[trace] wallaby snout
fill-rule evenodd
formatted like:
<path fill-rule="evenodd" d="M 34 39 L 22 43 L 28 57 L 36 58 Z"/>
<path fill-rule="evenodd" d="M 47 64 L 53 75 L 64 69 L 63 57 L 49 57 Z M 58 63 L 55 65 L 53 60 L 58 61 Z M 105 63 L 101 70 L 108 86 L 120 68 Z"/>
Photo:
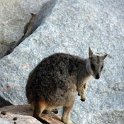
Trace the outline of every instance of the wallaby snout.
<path fill-rule="evenodd" d="M 98 74 L 96 74 L 95 79 L 99 79 L 100 77 L 100 75 Z"/>
<path fill-rule="evenodd" d="M 83 103 L 86 99 L 87 98 L 81 98 L 81 100 Z"/>

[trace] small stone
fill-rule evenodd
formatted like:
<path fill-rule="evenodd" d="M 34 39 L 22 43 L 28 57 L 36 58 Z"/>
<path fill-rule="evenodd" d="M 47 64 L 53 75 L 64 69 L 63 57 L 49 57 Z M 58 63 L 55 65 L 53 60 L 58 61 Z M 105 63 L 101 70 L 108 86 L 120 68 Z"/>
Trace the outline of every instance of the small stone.
<path fill-rule="evenodd" d="M 13 120 L 16 121 L 17 119 L 17 117 L 14 117 Z"/>
<path fill-rule="evenodd" d="M 6 115 L 6 111 L 2 111 L 1 113 L 2 115 Z"/>

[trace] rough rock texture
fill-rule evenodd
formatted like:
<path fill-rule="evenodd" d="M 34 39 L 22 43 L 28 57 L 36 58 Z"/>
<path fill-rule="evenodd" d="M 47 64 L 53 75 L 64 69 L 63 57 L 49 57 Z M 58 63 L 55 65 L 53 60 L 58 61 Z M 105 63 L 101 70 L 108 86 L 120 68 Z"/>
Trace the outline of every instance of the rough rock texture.
<path fill-rule="evenodd" d="M 116 110 L 112 111 L 111 110 L 104 112 L 104 111 L 100 113 L 101 112 L 93 114 L 90 120 L 91 121 L 88 121 L 88 124 L 123 124 L 124 122 L 124 111 L 120 110 L 121 111 L 117 110 L 119 111 Z M 85 120 L 87 121 L 88 119 Z"/>
<path fill-rule="evenodd" d="M 92 124 L 96 124 L 95 120 L 99 122 L 98 124 L 103 123 L 108 119 L 110 119 L 110 122 L 106 122 L 104 123 L 109 123 L 113 124 L 115 121 L 115 116 L 118 120 L 117 124 L 121 124 L 124 117 L 124 79 L 124 41 L 124 1 L 122 0 L 115 1 L 115 0 L 79 0 L 58 0 L 50 16 L 46 18 L 45 22 L 28 38 L 16 48 L 12 54 L 0 60 L 0 94 L 5 100 L 9 100 L 12 104 L 22 104 L 26 103 L 25 90 L 25 86 L 27 78 L 29 73 L 37 64 L 40 61 L 45 57 L 53 53 L 58 52 L 64 52 L 73 54 L 78 55 L 82 57 L 88 57 L 88 49 L 89 45 L 95 52 L 105 52 L 111 55 L 112 58 L 107 58 L 105 63 L 105 67 L 100 80 L 94 80 L 90 82 L 87 94 L 87 98 L 86 102 L 82 103 L 77 96 L 72 116 L 73 120 L 76 124 L 91 124 L 87 121 L 93 116 Z M 110 113 L 110 118 L 107 117 L 105 113 Z"/>
<path fill-rule="evenodd" d="M 91 113 L 87 114 L 85 113 L 83 118 L 78 121 L 77 123 L 82 124 L 123 124 L 124 122 L 124 111 L 120 110 L 116 111 L 118 110 L 111 110 L 113 111 L 109 110 L 107 111 L 102 111 L 96 112 L 92 114 Z"/>
<path fill-rule="evenodd" d="M 35 119 L 36 118 L 31 117 L 32 115 L 32 110 L 30 106 L 28 105 L 19 105 L 15 106 L 9 106 L 1 108 L 0 109 L 0 119 L 2 119 L 11 123 L 15 121 L 17 124 L 41 124 L 40 122 Z M 65 123 L 61 122 L 60 117 L 57 115 L 53 113 L 49 113 L 49 114 L 42 115 L 42 119 L 45 120 L 51 124 L 63 124 Z M 5 113 L 5 115 L 3 114 L 1 113 Z M 0 124 L 4 124 L 2 123 L 0 122 Z"/>
<path fill-rule="evenodd" d="M 41 122 L 40 122 L 31 116 L 31 109 L 27 106 L 11 106 L 9 107 L 10 106 L 6 107 L 0 109 L 0 113 L 4 111 L 6 111 L 6 115 L 0 114 L 0 124 L 14 124 L 15 121 L 17 124 L 41 124 Z"/>
<path fill-rule="evenodd" d="M 0 124 L 12 124 L 14 122 L 14 118 L 15 118 L 15 122 L 18 124 L 35 124 L 33 123 L 37 124 L 41 124 L 40 122 L 35 119 L 36 118 L 31 117 L 32 115 L 32 111 L 29 105 L 19 105 L 15 106 L 10 106 L 4 107 L 0 109 L 0 113 L 2 112 L 6 113 L 5 115 L 1 114 L 0 115 Z M 83 124 L 123 124 L 124 120 L 124 111 L 110 110 L 108 111 L 102 111 L 96 112 L 92 114 L 92 113 L 90 114 L 84 113 L 83 118 L 77 121 L 79 122 L 76 123 Z M 58 115 L 52 114 L 49 116 L 54 117 L 54 118 L 51 119 L 53 123 L 49 123 L 52 124 L 63 124 L 62 122 L 58 121 L 57 120 L 57 119 L 53 119 L 56 118 L 57 117 L 58 118 Z M 47 118 L 48 120 L 50 119 L 48 118 Z M 55 123 L 56 120 L 57 123 Z M 48 116 L 47 114 L 46 116 Z"/>
<path fill-rule="evenodd" d="M 40 20 L 43 20 L 47 14 L 48 15 L 51 11 L 51 10 L 53 7 L 54 1 L 57 1 L 55 0 L 20 0 L 11 0 L 11 2 L 8 1 L 10 0 L 1 0 L 0 3 L 0 38 L 0 58 L 7 54 L 6 52 L 11 51 L 9 50 L 16 46 L 15 45 L 23 35 L 24 28 L 25 26 L 29 21 L 31 17 L 31 13 L 38 13 L 39 11 L 42 12 L 42 18 Z M 53 1 L 53 4 L 49 3 L 49 1 Z M 38 24 L 33 27 L 36 28 Z M 39 21 L 41 22 L 43 21 Z M 46 3 L 48 4 L 45 4 Z"/>

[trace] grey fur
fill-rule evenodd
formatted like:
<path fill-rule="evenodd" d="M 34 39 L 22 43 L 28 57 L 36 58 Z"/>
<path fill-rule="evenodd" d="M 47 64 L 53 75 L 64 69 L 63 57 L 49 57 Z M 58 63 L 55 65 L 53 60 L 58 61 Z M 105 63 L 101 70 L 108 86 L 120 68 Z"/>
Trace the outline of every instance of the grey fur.
<path fill-rule="evenodd" d="M 34 106 L 34 111 L 33 116 L 40 120 L 39 115 L 45 110 L 51 110 L 59 107 L 63 107 L 63 111 L 62 120 L 65 124 L 73 124 L 70 118 L 71 111 L 74 103 L 77 92 L 81 97 L 81 101 L 85 101 L 86 97 L 85 94 L 86 96 L 87 83 L 90 78 L 92 75 L 96 78 L 99 78 L 95 76 L 98 74 L 100 75 L 102 69 L 101 68 L 103 64 L 105 56 L 102 56 L 94 55 L 90 48 L 89 50 L 89 57 L 88 59 L 84 59 L 77 56 L 61 53 L 57 53 L 50 56 L 41 61 L 34 70 L 30 73 L 28 81 L 26 87 L 26 97 L 27 95 L 28 102 Z M 90 63 L 94 64 L 94 68 L 93 70 Z"/>

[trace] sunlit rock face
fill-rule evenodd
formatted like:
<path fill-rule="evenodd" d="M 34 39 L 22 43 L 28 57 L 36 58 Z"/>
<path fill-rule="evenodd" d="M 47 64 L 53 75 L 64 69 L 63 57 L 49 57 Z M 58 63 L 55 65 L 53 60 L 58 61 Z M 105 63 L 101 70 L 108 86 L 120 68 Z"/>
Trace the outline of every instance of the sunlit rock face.
<path fill-rule="evenodd" d="M 49 0 L 17 0 L 11 0 L 11 2 L 8 0 L 0 0 L 0 58 L 3 57 L 10 48 L 11 47 L 18 42 L 18 40 L 22 37 L 25 25 L 27 24 L 31 17 L 31 13 L 37 13 L 40 9 L 43 4 Z"/>
<path fill-rule="evenodd" d="M 114 1 L 116 0 L 91 0 L 58 0 L 51 14 L 45 19 L 43 24 L 29 37 L 16 48 L 14 52 L 0 60 L 0 95 L 6 100 L 14 104 L 22 104 L 26 103 L 25 91 L 25 87 L 28 76 L 31 70 L 44 58 L 54 53 L 59 52 L 63 52 L 68 53 L 79 56 L 84 58 L 88 57 L 88 51 L 89 45 L 94 52 L 106 53 L 112 56 L 106 58 L 103 71 L 101 76 L 99 80 L 94 80 L 96 79 L 90 81 L 87 93 L 87 98 L 85 102 L 81 102 L 79 97 L 77 96 L 73 110 L 72 115 L 72 120 L 77 124 L 115 124 L 122 124 L 124 119 L 124 64 L 124 25 L 124 1 L 122 0 Z M 106 117 L 107 113 L 110 118 Z"/>

